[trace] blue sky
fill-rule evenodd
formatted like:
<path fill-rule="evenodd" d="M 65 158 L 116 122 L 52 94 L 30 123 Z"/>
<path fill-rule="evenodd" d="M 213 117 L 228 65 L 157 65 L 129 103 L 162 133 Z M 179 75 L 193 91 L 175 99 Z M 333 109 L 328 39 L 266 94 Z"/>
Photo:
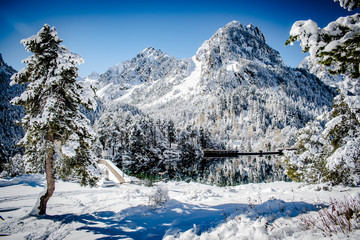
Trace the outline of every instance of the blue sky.
<path fill-rule="evenodd" d="M 111 66 L 131 58 L 144 49 L 151 46 L 179 59 L 192 57 L 204 41 L 210 38 L 214 32 L 233 20 L 239 21 L 246 25 L 250 23 L 259 27 L 264 34 L 270 46 L 279 51 L 285 62 L 289 66 L 296 67 L 305 56 L 298 45 L 285 47 L 284 43 L 288 37 L 292 24 L 298 20 L 312 19 L 318 23 L 320 27 L 324 27 L 330 22 L 340 17 L 356 13 L 340 8 L 339 3 L 335 3 L 331 0 L 304 0 L 300 1 L 288 0 L 238 0 L 204 1 L 188 0 L 176 1 L 168 0 L 164 1 L 138 0 L 124 1 L 96 0 L 79 1 L 75 0 L 49 1 L 40 0 L 34 1 L 0 0 L 0 51 L 5 61 L 19 71 L 25 65 L 20 62 L 29 55 L 25 50 L 20 40 L 36 34 L 45 23 L 55 26 L 64 45 L 73 52 L 81 55 L 86 62 L 80 65 L 79 75 L 85 77 L 93 71 L 103 73 Z"/>

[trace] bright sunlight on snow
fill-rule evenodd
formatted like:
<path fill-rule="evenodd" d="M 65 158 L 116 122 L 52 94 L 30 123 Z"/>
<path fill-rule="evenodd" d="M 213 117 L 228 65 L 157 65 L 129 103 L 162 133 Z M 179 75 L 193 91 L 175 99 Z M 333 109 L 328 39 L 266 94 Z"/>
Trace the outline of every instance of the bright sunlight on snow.
<path fill-rule="evenodd" d="M 48 203 L 48 215 L 37 217 L 28 216 L 37 198 L 38 194 L 43 188 L 45 178 L 40 175 L 24 175 L 19 177 L 0 180 L 0 186 L 2 194 L 0 198 L 0 214 L 4 220 L 0 220 L 0 233 L 4 239 L 169 239 L 318 239 L 325 238 L 320 230 L 314 229 L 306 230 L 300 218 L 309 211 L 315 216 L 317 211 L 328 204 L 331 198 L 342 200 L 346 197 L 358 197 L 358 188 L 349 188 L 335 187 L 326 192 L 318 185 L 303 186 L 297 183 L 281 182 L 241 185 L 233 187 L 220 187 L 205 185 L 197 183 L 173 182 L 159 182 L 150 187 L 133 183 L 127 183 L 106 188 L 98 187 L 81 187 L 75 183 L 57 181 L 55 194 Z M 167 196 L 164 201 L 150 201 L 155 194 L 159 195 L 159 192 Z M 360 237 L 360 231 L 351 232 L 351 238 L 355 239 Z M 346 235 L 337 233 L 332 239 L 345 239 Z"/>

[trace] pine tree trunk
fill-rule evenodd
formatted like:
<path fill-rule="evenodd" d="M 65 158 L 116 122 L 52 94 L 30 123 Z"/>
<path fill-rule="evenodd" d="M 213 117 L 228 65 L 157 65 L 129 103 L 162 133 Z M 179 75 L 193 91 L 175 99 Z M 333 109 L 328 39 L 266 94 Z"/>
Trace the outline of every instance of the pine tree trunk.
<path fill-rule="evenodd" d="M 46 212 L 47 203 L 50 198 L 53 194 L 55 190 L 55 183 L 53 165 L 53 159 L 54 151 L 52 148 L 49 152 L 49 154 L 45 162 L 45 169 L 47 185 L 46 193 L 44 195 L 40 197 L 39 211 L 39 215 L 43 215 L 47 213 Z"/>

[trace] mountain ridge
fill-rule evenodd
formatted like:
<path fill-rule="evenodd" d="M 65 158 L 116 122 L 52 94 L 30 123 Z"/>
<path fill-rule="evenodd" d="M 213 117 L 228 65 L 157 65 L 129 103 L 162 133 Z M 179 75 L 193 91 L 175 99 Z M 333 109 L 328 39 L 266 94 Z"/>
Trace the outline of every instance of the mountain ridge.
<path fill-rule="evenodd" d="M 239 22 L 233 21 L 216 31 L 213 36 L 202 44 L 192 58 L 179 60 L 153 48 L 147 48 L 132 59 L 120 65 L 121 71 L 114 71 L 110 68 L 106 73 L 101 75 L 99 83 L 107 82 L 106 89 L 100 87 L 101 99 L 110 109 L 112 105 L 127 104 L 136 106 L 143 112 L 156 119 L 172 119 L 179 126 L 185 128 L 187 124 L 208 129 L 217 140 L 227 142 L 229 147 L 262 149 L 269 145 L 273 148 L 293 144 L 297 128 L 303 127 L 307 122 L 329 109 L 335 92 L 314 76 L 305 70 L 287 67 L 282 60 L 279 52 L 267 45 L 265 37 L 258 28 L 251 25 L 246 26 Z M 277 136 L 282 141 L 273 141 Z M 124 83 L 130 83 L 126 87 Z"/>

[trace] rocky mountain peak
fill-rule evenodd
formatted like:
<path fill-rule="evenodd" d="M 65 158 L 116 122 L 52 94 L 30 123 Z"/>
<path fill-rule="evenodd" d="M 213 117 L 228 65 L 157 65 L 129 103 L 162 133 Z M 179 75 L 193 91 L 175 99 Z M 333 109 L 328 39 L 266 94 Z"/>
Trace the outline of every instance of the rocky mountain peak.
<path fill-rule="evenodd" d="M 265 37 L 259 29 L 259 28 L 255 26 L 251 23 L 246 26 L 241 23 L 237 21 L 232 21 L 224 26 L 224 27 L 219 30 L 222 30 L 223 32 L 227 32 L 230 34 L 235 29 L 245 31 L 252 35 L 259 40 L 265 43 L 266 41 Z"/>
<path fill-rule="evenodd" d="M 149 48 L 146 48 L 134 57 L 131 61 L 134 62 L 145 61 L 149 63 L 151 63 L 156 60 L 158 60 L 165 57 L 167 58 L 171 58 L 170 57 L 159 49 L 156 49 L 152 47 L 147 47 Z"/>
<path fill-rule="evenodd" d="M 218 68 L 224 65 L 244 59 L 252 61 L 258 61 L 266 65 L 284 65 L 279 53 L 266 44 L 266 39 L 259 29 L 251 24 L 246 26 L 237 21 L 232 21 L 219 30 L 208 40 L 200 47 L 196 54 L 197 59 L 206 63 L 213 67 Z"/>
<path fill-rule="evenodd" d="M 148 47 L 146 48 L 142 51 L 141 52 L 140 54 L 143 54 L 144 56 L 159 55 L 163 54 L 163 53 L 160 49 L 156 49 L 152 47 Z"/>
<path fill-rule="evenodd" d="M 96 72 L 93 72 L 89 75 L 88 75 L 87 79 L 92 80 L 98 80 L 100 78 L 100 74 Z"/>
<path fill-rule="evenodd" d="M 139 53 L 132 59 L 111 67 L 103 74 L 102 73 L 98 79 L 98 89 L 103 88 L 98 95 L 105 97 L 108 99 L 115 99 L 121 96 L 129 89 L 137 85 L 145 83 L 155 82 L 172 74 L 172 72 L 176 70 L 181 61 L 164 53 L 160 50 L 149 47 Z"/>

